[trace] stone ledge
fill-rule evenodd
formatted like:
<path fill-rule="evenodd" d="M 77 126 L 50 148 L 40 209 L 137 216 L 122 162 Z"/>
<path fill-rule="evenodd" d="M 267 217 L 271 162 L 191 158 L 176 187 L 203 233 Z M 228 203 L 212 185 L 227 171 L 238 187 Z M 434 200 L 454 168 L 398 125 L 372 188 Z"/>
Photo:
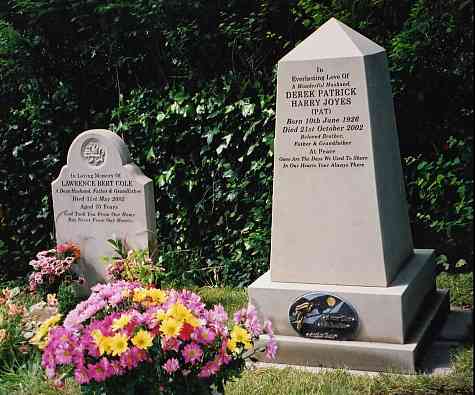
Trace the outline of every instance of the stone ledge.
<path fill-rule="evenodd" d="M 449 294 L 447 290 L 439 290 L 435 296 L 431 305 L 418 320 L 419 325 L 414 330 L 409 342 L 405 344 L 397 344 L 354 341 L 339 341 L 310 339 L 296 336 L 276 336 L 279 348 L 275 362 L 282 364 L 318 367 L 344 368 L 362 371 L 379 371 L 399 373 L 415 373 L 418 369 L 417 363 L 422 356 L 424 349 L 430 342 L 436 332 L 447 316 L 449 305 Z M 260 354 L 260 360 L 264 362 L 264 357 Z M 265 342 L 268 339 L 264 336 L 262 340 Z"/>
<path fill-rule="evenodd" d="M 415 320 L 425 302 L 432 303 L 432 296 L 435 291 L 435 264 L 433 258 L 433 250 L 416 250 L 412 258 L 389 287 L 372 287 L 274 282 L 270 280 L 270 271 L 266 273 L 249 286 L 248 291 L 250 301 L 257 309 L 261 318 L 272 320 L 276 334 L 286 336 L 293 336 L 297 335 L 288 321 L 288 310 L 291 304 L 299 297 L 310 292 L 320 292 L 334 295 L 351 304 L 358 313 L 360 326 L 354 340 L 376 342 L 404 344 Z"/>

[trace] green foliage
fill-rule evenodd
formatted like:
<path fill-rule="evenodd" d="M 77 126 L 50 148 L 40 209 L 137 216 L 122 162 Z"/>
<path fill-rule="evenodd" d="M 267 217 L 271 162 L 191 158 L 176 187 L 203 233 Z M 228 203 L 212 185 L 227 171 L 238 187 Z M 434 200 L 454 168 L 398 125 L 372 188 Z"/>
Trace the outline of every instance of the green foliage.
<path fill-rule="evenodd" d="M 203 287 L 196 290 L 196 291 L 202 298 L 208 308 L 217 304 L 221 304 L 228 314 L 229 324 L 232 322 L 234 313 L 248 305 L 248 297 L 246 289 L 220 288 Z"/>
<path fill-rule="evenodd" d="M 473 309 L 473 271 L 468 273 L 459 273 L 455 274 L 445 273 L 440 273 L 437 277 L 437 287 L 441 289 L 450 289 L 450 302 L 452 306 L 456 306 L 460 308 L 469 308 Z"/>
<path fill-rule="evenodd" d="M 38 250 L 43 249 L 52 243 L 52 219 L 50 183 L 59 173 L 60 160 L 65 160 L 69 141 L 77 127 L 74 121 L 76 115 L 67 117 L 77 109 L 71 99 L 72 93 L 66 86 L 60 83 L 54 88 L 51 96 L 43 97 L 38 85 L 33 82 L 27 82 L 21 87 L 25 98 L 7 115 L 7 122 L 0 121 L 0 187 L 2 193 L 2 201 L 0 205 L 4 226 L 0 226 L 0 239 L 5 243 L 8 255 L 0 256 L 2 260 L 1 271 L 7 270 L 11 278 L 16 275 L 25 274 L 28 270 L 28 263 Z M 53 118 L 57 118 L 58 111 L 62 112 L 62 121 L 56 119 L 55 128 L 52 128 Z"/>
<path fill-rule="evenodd" d="M 462 149 L 461 142 L 468 142 L 473 128 L 473 28 L 473 2 L 462 0 L 437 1 L 421 0 L 393 2 L 376 0 L 271 1 L 161 0 L 111 1 L 11 0 L 0 3 L 0 156 L 0 275 L 10 278 L 25 274 L 34 252 L 49 245 L 53 238 L 50 182 L 57 177 L 73 138 L 84 129 L 111 127 L 124 138 L 139 166 L 154 180 L 161 264 L 167 269 L 166 283 L 185 283 L 246 285 L 268 268 L 270 240 L 272 180 L 272 149 L 275 97 L 275 65 L 280 57 L 331 17 L 335 16 L 386 48 L 392 73 L 396 110 L 403 157 L 409 157 L 407 167 L 408 190 L 416 247 L 437 247 L 450 269 L 462 257 L 471 265 L 473 251 L 467 247 L 473 236 L 469 225 L 473 175 L 468 170 L 470 163 L 461 157 L 458 165 L 450 152 Z M 446 153 L 443 148 L 451 135 L 457 144 Z"/>
<path fill-rule="evenodd" d="M 16 364 L 20 364 L 29 359 L 28 346 L 25 350 L 21 348 L 25 346 L 25 339 L 23 335 L 23 309 L 30 306 L 38 301 L 38 298 L 24 291 L 25 289 L 24 284 L 9 282 L 2 282 L 0 285 L 0 371 L 11 368 Z"/>
<path fill-rule="evenodd" d="M 0 369 L 4 369 L 9 366 L 10 366 L 18 359 L 25 359 L 19 351 L 18 349 L 24 341 L 21 329 L 21 315 L 16 315 L 12 317 L 7 315 L 7 309 L 0 307 L 0 330 L 1 332 L 5 331 L 5 338 L 0 341 Z"/>
<path fill-rule="evenodd" d="M 210 283 L 228 282 L 234 284 L 246 284 L 265 270 L 268 260 L 270 221 L 272 154 L 273 97 L 262 94 L 262 87 L 258 82 L 243 86 L 231 76 L 209 83 L 192 95 L 181 88 L 170 89 L 167 97 L 156 96 L 152 91 L 132 91 L 130 98 L 125 98 L 114 114 L 115 130 L 123 135 L 136 159 L 148 174 L 153 174 L 158 215 L 158 239 L 160 243 L 160 261 L 168 273 L 175 273 L 176 277 L 199 278 Z M 178 257 L 199 259 L 200 273 L 189 273 L 190 263 L 181 268 L 173 262 Z"/>
<path fill-rule="evenodd" d="M 469 346 L 461 350 L 457 351 L 452 358 L 452 370 L 450 374 L 426 374 L 404 375 L 389 374 L 369 375 L 352 374 L 342 370 L 324 371 L 317 373 L 306 372 L 300 369 L 276 369 L 272 368 L 262 369 L 246 369 L 241 379 L 226 384 L 225 393 L 231 395 L 245 395 L 254 394 L 258 395 L 275 394 L 278 387 L 279 393 L 292 394 L 378 394 L 385 395 L 408 394 L 448 394 L 473 394 L 473 347 Z M 51 382 L 47 382 L 40 364 L 40 354 L 35 352 L 25 361 L 18 361 L 8 368 L 0 370 L 0 393 L 24 395 L 52 395 L 63 394 L 80 395 L 81 389 L 71 380 L 66 380 L 65 388 L 55 389 Z M 207 304 L 223 303 L 229 315 L 247 303 L 245 291 L 241 289 L 227 289 L 204 288 L 197 290 Z M 473 286 L 459 276 L 452 277 L 454 288 L 471 290 Z"/>
<path fill-rule="evenodd" d="M 75 284 L 68 282 L 61 282 L 59 286 L 57 294 L 58 306 L 58 311 L 64 316 L 76 306 L 83 298 L 79 294 L 78 288 Z"/>
<path fill-rule="evenodd" d="M 4 370 L 0 371 L 0 394 L 23 395 L 79 395 L 79 388 L 73 381 L 68 380 L 63 388 L 55 388 L 50 381 L 46 380 L 43 369 L 41 366 L 41 358 L 39 352 L 34 352 L 26 362 L 17 362 L 11 366 Z"/>
<path fill-rule="evenodd" d="M 407 189 L 416 240 L 416 245 L 423 247 L 437 246 L 442 245 L 444 249 L 439 249 L 439 253 L 444 253 L 446 266 L 453 271 L 456 269 L 455 264 L 462 258 L 473 264 L 473 234 L 472 230 L 473 218 L 473 176 L 470 172 L 472 167 L 472 148 L 470 142 L 450 137 L 440 152 L 437 152 L 432 160 L 425 160 L 420 156 L 406 158 Z"/>
<path fill-rule="evenodd" d="M 401 30 L 391 38 L 388 55 L 392 73 L 396 107 L 403 151 L 415 146 L 419 152 L 429 153 L 434 145 L 439 148 L 445 144 L 450 135 L 463 139 L 473 135 L 473 29 L 466 26 L 473 26 L 473 3 L 465 0 L 434 1 L 426 0 L 410 1 L 409 12 Z"/>

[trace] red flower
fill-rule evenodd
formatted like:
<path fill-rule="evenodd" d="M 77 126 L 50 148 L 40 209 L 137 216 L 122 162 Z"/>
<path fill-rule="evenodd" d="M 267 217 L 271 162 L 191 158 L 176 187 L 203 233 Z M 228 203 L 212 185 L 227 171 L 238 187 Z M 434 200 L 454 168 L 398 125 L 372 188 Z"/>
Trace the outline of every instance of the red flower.
<path fill-rule="evenodd" d="M 187 341 L 189 340 L 192 332 L 193 332 L 194 328 L 190 324 L 186 323 L 185 323 L 182 328 L 179 335 L 180 339 Z"/>

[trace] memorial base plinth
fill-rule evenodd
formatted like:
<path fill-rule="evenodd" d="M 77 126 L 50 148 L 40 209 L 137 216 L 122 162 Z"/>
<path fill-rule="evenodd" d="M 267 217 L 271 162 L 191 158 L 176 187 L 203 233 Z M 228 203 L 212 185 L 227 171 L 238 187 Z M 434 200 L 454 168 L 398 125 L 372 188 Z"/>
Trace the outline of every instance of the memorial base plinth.
<path fill-rule="evenodd" d="M 305 366 L 337 368 L 346 368 L 356 370 L 376 371 L 400 373 L 415 373 L 417 369 L 417 363 L 421 356 L 426 345 L 444 321 L 449 311 L 449 294 L 447 290 L 440 290 L 430 294 L 420 314 L 416 319 L 406 344 L 358 341 L 339 341 L 310 339 L 297 336 L 287 336 L 277 335 L 278 349 L 276 360 L 272 361 L 276 363 Z M 264 359 L 263 355 L 259 355 L 259 361 L 270 362 Z M 266 343 L 267 337 L 263 336 L 262 341 Z"/>
<path fill-rule="evenodd" d="M 414 320 L 419 313 L 427 296 L 435 290 L 435 266 L 433 250 L 415 250 L 413 255 L 389 287 L 375 287 L 319 284 L 305 283 L 288 283 L 271 281 L 270 271 L 266 273 L 249 286 L 248 290 L 250 303 L 256 307 L 261 319 L 268 319 L 272 321 L 275 333 L 279 335 L 290 336 L 299 336 L 289 323 L 289 308 L 294 301 L 303 295 L 313 292 L 318 292 L 333 295 L 350 304 L 358 314 L 359 328 L 352 340 L 404 344 Z"/>

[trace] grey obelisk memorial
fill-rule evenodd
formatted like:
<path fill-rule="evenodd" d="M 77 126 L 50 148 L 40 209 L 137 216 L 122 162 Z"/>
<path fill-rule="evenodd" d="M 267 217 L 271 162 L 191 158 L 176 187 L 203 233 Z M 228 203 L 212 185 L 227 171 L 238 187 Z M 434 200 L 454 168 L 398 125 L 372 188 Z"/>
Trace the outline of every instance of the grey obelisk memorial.
<path fill-rule="evenodd" d="M 66 165 L 62 168 L 59 176 L 52 184 L 53 206 L 57 243 L 75 242 L 81 249 L 80 273 L 86 278 L 86 286 L 90 286 L 99 281 L 107 280 L 105 263 L 102 258 L 113 255 L 113 250 L 106 240 L 115 239 L 125 242 L 130 248 L 148 248 L 155 239 L 155 216 L 153 184 L 131 160 L 127 146 L 119 136 L 108 130 L 95 129 L 86 131 L 77 136 L 69 148 Z"/>
<path fill-rule="evenodd" d="M 367 370 L 391 370 L 414 371 L 422 342 L 430 324 L 448 309 L 448 292 L 435 290 L 435 266 L 432 250 L 413 250 L 386 54 L 384 49 L 342 23 L 332 18 L 278 62 L 271 259 L 270 270 L 249 287 L 250 302 L 257 307 L 260 315 L 273 321 L 279 345 L 277 358 L 279 362 L 316 366 L 333 366 Z"/>

